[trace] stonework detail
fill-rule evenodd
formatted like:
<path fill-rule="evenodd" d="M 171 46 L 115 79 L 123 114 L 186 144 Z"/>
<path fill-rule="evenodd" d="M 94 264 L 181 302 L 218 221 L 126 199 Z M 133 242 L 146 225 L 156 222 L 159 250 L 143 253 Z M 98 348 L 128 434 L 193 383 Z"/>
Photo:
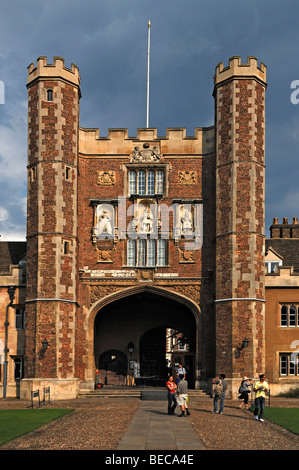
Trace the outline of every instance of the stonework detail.
<path fill-rule="evenodd" d="M 179 251 L 180 263 L 194 263 L 194 251 L 190 250 L 184 250 L 180 248 L 178 248 Z"/>
<path fill-rule="evenodd" d="M 116 180 L 116 176 L 115 171 L 98 171 L 97 174 L 97 183 L 102 186 L 107 186 L 114 185 Z"/>
<path fill-rule="evenodd" d="M 140 162 L 151 163 L 155 162 L 159 162 L 161 159 L 160 152 L 159 154 L 159 149 L 155 146 L 151 149 L 149 144 L 148 143 L 144 143 L 142 148 L 138 147 L 140 146 L 135 146 L 135 147 L 132 152 L 132 156 L 131 160 L 133 163 Z"/>
<path fill-rule="evenodd" d="M 105 297 L 110 294 L 115 293 L 123 289 L 122 288 L 122 287 L 113 286 L 109 285 L 96 285 L 90 287 L 89 300 L 90 298 L 90 306 L 97 301 L 104 298 Z"/>
<path fill-rule="evenodd" d="M 194 285 L 190 284 L 192 285 L 178 285 L 174 286 L 170 285 L 169 290 L 173 291 L 182 295 L 189 298 L 196 303 L 199 304 L 200 300 L 200 285 Z"/>
<path fill-rule="evenodd" d="M 187 171 L 180 171 L 178 172 L 178 176 L 179 184 L 182 185 L 195 185 L 197 180 L 197 172 L 195 171 L 189 171 L 185 170 Z"/>
<path fill-rule="evenodd" d="M 98 255 L 98 262 L 101 263 L 112 263 L 113 261 L 112 256 L 113 250 L 111 249 L 97 247 Z"/>

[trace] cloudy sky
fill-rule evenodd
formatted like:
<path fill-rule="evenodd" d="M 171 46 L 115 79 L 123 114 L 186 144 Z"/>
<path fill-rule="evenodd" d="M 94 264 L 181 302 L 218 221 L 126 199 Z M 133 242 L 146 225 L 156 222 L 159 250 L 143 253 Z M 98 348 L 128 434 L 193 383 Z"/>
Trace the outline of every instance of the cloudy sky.
<path fill-rule="evenodd" d="M 291 103 L 292 82 L 299 80 L 299 0 L 83 0 L 25 0 L 0 1 L 1 8 L 0 23 L 0 226 L 1 240 L 24 240 L 26 235 L 27 97 L 27 66 L 41 56 L 46 56 L 51 64 L 53 56 L 63 56 L 67 67 L 73 62 L 79 66 L 82 86 L 82 97 L 80 107 L 80 126 L 99 128 L 101 137 L 107 135 L 108 128 L 128 127 L 130 136 L 135 136 L 137 128 L 146 126 L 146 93 L 147 23 L 151 22 L 150 126 L 158 128 L 158 135 L 164 136 L 167 127 L 186 127 L 188 135 L 194 135 L 194 128 L 212 125 L 214 116 L 212 92 L 215 67 L 220 61 L 227 65 L 230 56 L 241 56 L 244 63 L 252 55 L 267 65 L 266 122 L 266 237 L 273 217 L 299 218 L 299 105 Z"/>

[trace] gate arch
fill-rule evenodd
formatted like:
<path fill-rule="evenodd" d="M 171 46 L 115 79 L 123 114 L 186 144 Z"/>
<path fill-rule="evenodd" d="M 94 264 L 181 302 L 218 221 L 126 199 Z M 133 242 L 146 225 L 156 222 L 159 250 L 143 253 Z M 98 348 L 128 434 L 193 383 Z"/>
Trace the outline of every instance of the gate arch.
<path fill-rule="evenodd" d="M 100 299 L 92 304 L 88 312 L 87 325 L 87 362 L 88 366 L 87 375 L 87 379 L 93 380 L 95 375 L 95 368 L 94 345 L 95 340 L 94 331 L 95 318 L 99 314 L 102 308 L 114 302 L 136 294 L 148 292 L 149 293 L 164 297 L 183 305 L 188 308 L 193 315 L 196 327 L 195 342 L 196 349 L 195 354 L 196 369 L 198 369 L 198 364 L 200 360 L 200 349 L 199 339 L 201 336 L 201 316 L 200 307 L 191 299 L 179 293 L 160 287 L 145 285 L 140 285 L 132 287 L 126 288 L 110 294 Z"/>

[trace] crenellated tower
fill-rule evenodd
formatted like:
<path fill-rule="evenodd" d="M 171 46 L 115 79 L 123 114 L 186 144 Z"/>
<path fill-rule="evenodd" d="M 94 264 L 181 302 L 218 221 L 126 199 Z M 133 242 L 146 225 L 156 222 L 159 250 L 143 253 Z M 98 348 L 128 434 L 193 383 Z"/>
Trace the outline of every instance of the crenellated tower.
<path fill-rule="evenodd" d="M 216 153 L 216 369 L 217 373 L 225 372 L 232 380 L 246 374 L 250 377 L 255 377 L 264 371 L 264 311 L 265 305 L 264 282 L 264 204 L 265 169 L 264 163 L 266 66 L 261 62 L 260 67 L 254 57 L 249 57 L 246 63 L 241 63 L 240 57 L 232 57 L 227 68 L 221 62 L 216 68 L 214 79 Z M 249 339 L 248 348 L 241 350 L 242 340 Z"/>
<path fill-rule="evenodd" d="M 79 71 L 76 65 L 72 64 L 70 69 L 66 67 L 62 58 L 54 57 L 52 64 L 47 63 L 47 57 L 39 57 L 35 67 L 32 63 L 28 68 L 28 181 L 27 250 L 27 280 L 25 374 L 26 379 L 22 381 L 22 387 L 33 387 L 36 381 L 50 382 L 61 378 L 60 387 L 69 387 L 75 386 L 74 360 L 77 289 L 77 190 L 80 81 Z M 42 351 L 42 342 L 45 338 L 50 343 L 46 352 Z"/>

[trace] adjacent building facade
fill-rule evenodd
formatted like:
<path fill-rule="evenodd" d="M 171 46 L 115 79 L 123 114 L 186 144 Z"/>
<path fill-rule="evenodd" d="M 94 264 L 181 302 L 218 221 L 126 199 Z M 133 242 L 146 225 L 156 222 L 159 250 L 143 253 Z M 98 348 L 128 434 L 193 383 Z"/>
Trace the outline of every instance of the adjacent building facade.
<path fill-rule="evenodd" d="M 256 377 L 262 372 L 276 369 L 275 358 L 271 367 L 267 361 L 267 318 L 265 272 L 264 201 L 265 173 L 264 152 L 266 67 L 251 56 L 245 64 L 237 57 L 230 58 L 227 68 L 221 63 L 216 68 L 214 79 L 215 125 L 208 128 L 196 128 L 193 136 L 187 136 L 185 128 L 168 128 L 161 138 L 154 127 L 138 129 L 135 137 L 129 137 L 127 129 L 109 129 L 107 137 L 101 137 L 98 129 L 81 128 L 79 122 L 80 78 L 77 66 L 65 67 L 63 58 L 55 57 L 52 64 L 42 57 L 28 67 L 28 211 L 26 257 L 26 285 L 24 339 L 20 396 L 27 399 L 33 389 L 50 385 L 54 397 L 64 398 L 76 397 L 80 389 L 94 389 L 95 375 L 105 384 L 128 385 L 136 378 L 162 384 L 178 359 L 178 349 L 172 354 L 167 349 L 166 332 L 173 331 L 189 346 L 181 354 L 191 387 L 200 388 L 215 374 L 225 373 L 232 393 L 236 392 L 242 375 Z M 279 380 L 273 371 L 273 380 Z"/>

